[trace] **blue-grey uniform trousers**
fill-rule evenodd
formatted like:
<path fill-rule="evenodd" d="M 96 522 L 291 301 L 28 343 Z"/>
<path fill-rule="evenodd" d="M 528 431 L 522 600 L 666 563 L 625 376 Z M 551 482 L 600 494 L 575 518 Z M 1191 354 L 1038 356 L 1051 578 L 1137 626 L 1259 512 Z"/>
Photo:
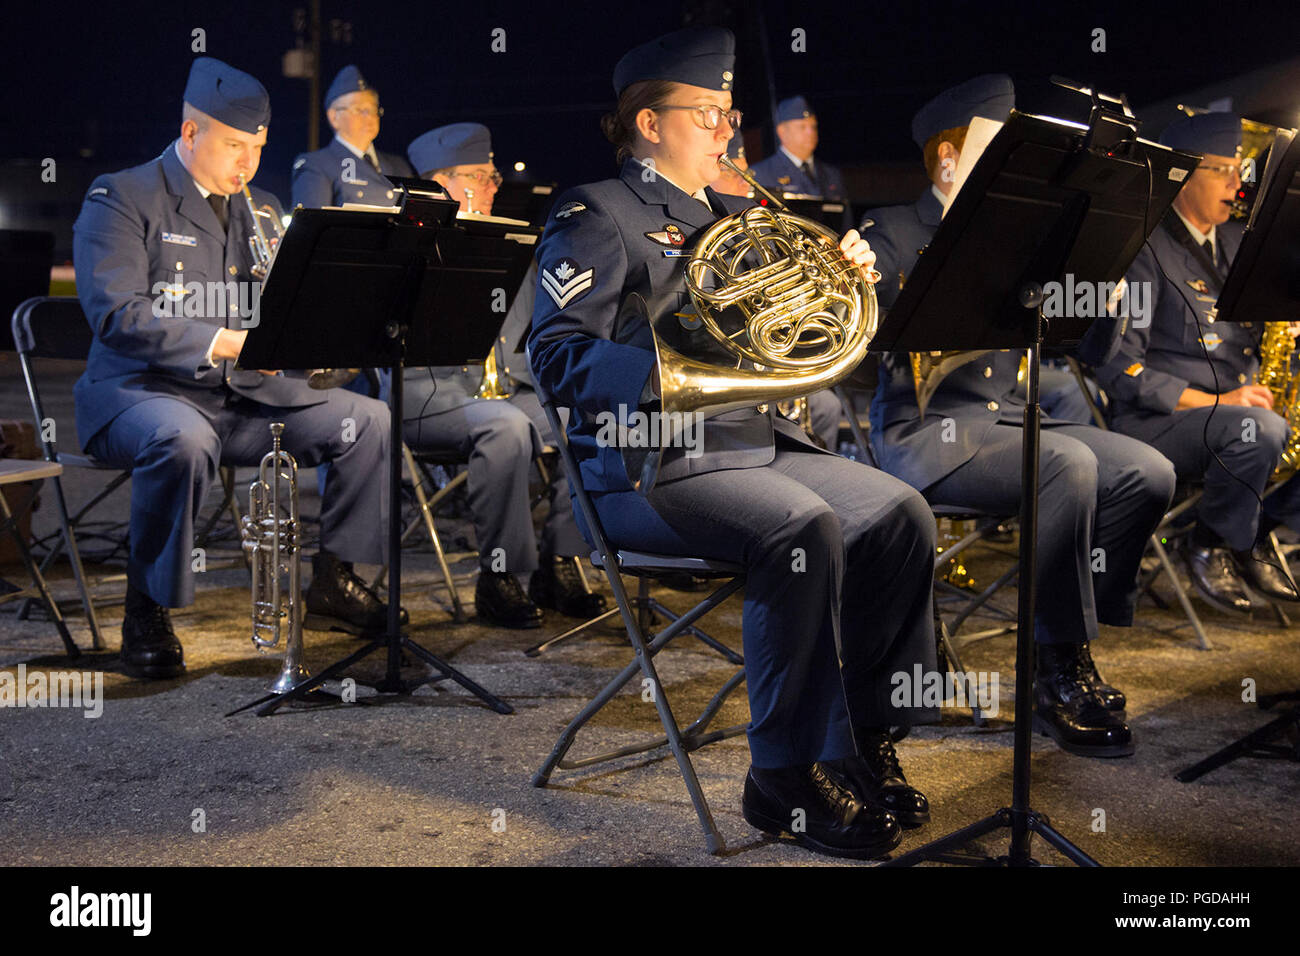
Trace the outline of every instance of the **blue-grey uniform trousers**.
<path fill-rule="evenodd" d="M 1137 574 L 1148 537 L 1160 521 L 1175 491 L 1174 468 L 1158 451 L 1127 437 L 1090 426 L 1060 424 L 1041 430 L 1036 640 L 1055 643 L 1079 643 L 1097 638 L 1098 622 L 1119 626 L 1131 625 L 1137 598 Z M 931 504 L 973 508 L 997 515 L 1018 516 L 1021 502 L 1022 427 L 999 421 L 971 460 L 924 490 Z"/>
<path fill-rule="evenodd" d="M 495 557 L 501 557 L 505 570 L 516 573 L 530 572 L 538 568 L 538 546 L 529 505 L 529 477 L 532 465 L 544 442 L 553 442 L 542 408 L 532 389 L 521 387 L 507 399 L 470 399 L 455 407 L 419 416 L 422 392 L 408 381 L 404 437 L 411 449 L 452 449 L 468 457 L 467 494 L 482 567 L 493 568 Z M 590 554 L 575 523 L 562 468 L 552 476 L 551 501 L 544 520 L 540 550 L 546 554 L 566 557 Z"/>
<path fill-rule="evenodd" d="M 753 765 L 765 768 L 797 766 L 854 754 L 853 728 L 919 723 L 935 718 L 926 708 L 896 708 L 891 704 L 892 674 L 911 674 L 918 663 L 928 672 L 936 667 L 931 598 L 936 525 L 926 501 L 908 485 L 876 469 L 799 445 L 778 432 L 774 460 L 764 467 L 720 470 L 693 475 L 656 486 L 647 499 L 634 491 L 599 494 L 594 502 L 612 545 L 661 553 L 714 558 L 743 564 L 747 570 L 743 616 L 743 640 L 751 718 L 748 734 Z"/>
<path fill-rule="evenodd" d="M 1261 495 L 1280 457 L 1288 435 L 1288 426 L 1281 416 L 1269 409 L 1221 404 L 1215 411 L 1211 406 L 1181 410 L 1168 415 L 1125 416 L 1114 421 L 1114 429 L 1148 442 L 1172 461 L 1180 479 L 1204 482 L 1202 497 L 1197 507 L 1198 520 L 1223 539 L 1228 547 L 1240 551 L 1251 549 L 1259 527 L 1260 505 L 1256 495 Z M 1292 478 L 1264 498 L 1264 512 L 1274 520 L 1300 530 L 1300 482 Z M 1215 460 L 1211 448 L 1228 469 L 1226 473 Z"/>
<path fill-rule="evenodd" d="M 128 582 L 163 606 L 182 607 L 193 603 L 195 586 L 194 523 L 221 465 L 256 466 L 272 446 L 270 422 L 284 422 L 282 448 L 293 455 L 301 469 L 331 461 L 321 505 L 321 545 L 343 560 L 380 565 L 387 560 L 389 413 L 384 403 L 338 389 L 330 390 L 325 403 L 297 408 L 270 407 L 224 389 L 193 388 L 190 403 L 164 394 L 131 405 L 92 437 L 85 450 L 112 466 L 132 469 Z"/>

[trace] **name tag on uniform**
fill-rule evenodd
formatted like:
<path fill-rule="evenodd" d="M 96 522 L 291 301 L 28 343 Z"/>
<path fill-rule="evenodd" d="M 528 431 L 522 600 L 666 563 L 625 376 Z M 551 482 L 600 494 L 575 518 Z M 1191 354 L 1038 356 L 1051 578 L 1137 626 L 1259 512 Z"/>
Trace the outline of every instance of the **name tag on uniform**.
<path fill-rule="evenodd" d="M 161 237 L 163 242 L 194 247 L 197 243 L 197 237 L 167 232 L 162 232 Z"/>
<path fill-rule="evenodd" d="M 661 254 L 665 257 L 680 257 L 688 255 L 688 251 L 684 249 L 663 249 Z"/>

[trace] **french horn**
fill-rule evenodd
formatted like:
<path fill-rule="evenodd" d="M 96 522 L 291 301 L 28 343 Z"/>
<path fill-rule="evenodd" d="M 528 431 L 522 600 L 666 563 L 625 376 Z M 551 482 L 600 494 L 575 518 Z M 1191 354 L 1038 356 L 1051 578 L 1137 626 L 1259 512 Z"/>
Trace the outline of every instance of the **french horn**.
<path fill-rule="evenodd" d="M 839 250 L 840 236 L 823 224 L 795 214 L 724 155 L 719 162 L 747 181 L 767 202 L 724 217 L 702 232 L 685 267 L 684 280 L 693 311 L 682 313 L 648 306 L 639 295 L 628 296 L 620 316 L 620 326 L 635 316 L 645 320 L 653 334 L 663 419 L 673 429 L 657 428 L 659 441 L 650 448 L 623 448 L 624 463 L 635 489 L 646 495 L 653 488 L 665 450 L 690 415 L 713 417 L 735 410 L 798 397 L 832 387 L 849 376 L 862 361 L 878 328 L 878 308 L 872 281 Z M 681 327 L 693 333 L 688 355 L 667 343 L 682 340 Z"/>

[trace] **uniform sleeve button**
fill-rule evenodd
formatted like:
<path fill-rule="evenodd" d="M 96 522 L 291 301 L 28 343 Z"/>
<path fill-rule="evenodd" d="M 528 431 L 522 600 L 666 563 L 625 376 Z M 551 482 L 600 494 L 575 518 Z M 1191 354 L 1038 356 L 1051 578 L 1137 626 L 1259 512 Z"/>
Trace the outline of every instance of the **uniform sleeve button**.
<path fill-rule="evenodd" d="M 1000 405 L 995 401 L 991 401 L 987 403 L 988 410 L 993 411 L 998 411 Z"/>
<path fill-rule="evenodd" d="M 986 378 L 990 378 L 992 374 L 992 368 L 987 366 L 983 370 L 983 376 Z"/>
<path fill-rule="evenodd" d="M 1244 384 L 1247 379 L 1246 375 L 1243 373 L 1239 373 L 1237 377 L 1240 384 Z"/>

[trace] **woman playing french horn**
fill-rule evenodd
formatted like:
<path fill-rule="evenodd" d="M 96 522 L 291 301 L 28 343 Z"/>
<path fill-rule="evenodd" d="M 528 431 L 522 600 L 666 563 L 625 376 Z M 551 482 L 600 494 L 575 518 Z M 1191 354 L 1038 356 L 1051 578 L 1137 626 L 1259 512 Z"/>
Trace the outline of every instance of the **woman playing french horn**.
<path fill-rule="evenodd" d="M 540 283 L 530 343 L 535 378 L 559 405 L 574 409 L 568 432 L 586 487 L 614 546 L 732 561 L 746 567 L 743 637 L 751 718 L 748 733 L 752 764 L 742 798 L 746 819 L 765 832 L 789 831 L 801 808 L 807 824 L 794 838 L 819 853 L 868 858 L 884 854 L 901 840 L 900 828 L 928 820 L 926 797 L 905 782 L 887 728 L 932 717 L 909 699 L 897 707 L 890 701 L 896 674 L 935 667 L 930 598 L 935 524 L 920 494 L 882 472 L 816 449 L 796 425 L 778 418 L 762 400 L 706 419 L 682 446 L 665 449 L 649 492 L 630 475 L 623 453 L 599 426 L 610 417 L 661 410 L 656 344 L 687 352 L 697 335 L 701 316 L 691 313 L 684 273 L 699 236 L 721 218 L 752 207 L 753 201 L 708 190 L 740 116 L 732 108 L 734 38 L 727 30 L 694 28 L 663 36 L 625 54 L 613 74 L 618 106 L 601 124 L 623 164 L 618 178 L 575 188 L 557 200 L 538 253 Z M 876 257 L 852 230 L 838 244 L 843 259 L 867 273 Z M 645 315 L 622 308 L 633 292 L 646 300 L 653 315 L 669 317 L 652 331 Z"/>

